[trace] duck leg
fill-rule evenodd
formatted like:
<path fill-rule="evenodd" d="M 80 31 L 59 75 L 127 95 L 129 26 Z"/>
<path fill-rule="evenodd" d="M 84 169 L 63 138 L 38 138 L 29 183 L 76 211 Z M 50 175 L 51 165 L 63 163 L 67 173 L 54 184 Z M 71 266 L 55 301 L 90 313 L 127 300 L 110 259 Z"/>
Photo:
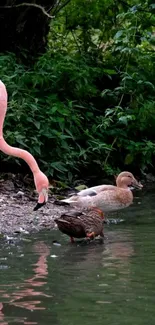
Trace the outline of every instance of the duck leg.
<path fill-rule="evenodd" d="M 70 239 L 71 243 L 75 243 L 75 241 L 73 237 L 70 237 Z"/>
<path fill-rule="evenodd" d="M 103 231 L 101 231 L 100 235 L 103 239 L 104 235 Z"/>
<path fill-rule="evenodd" d="M 104 235 L 103 231 L 101 231 L 100 236 L 100 241 L 103 245 L 104 241 Z"/>

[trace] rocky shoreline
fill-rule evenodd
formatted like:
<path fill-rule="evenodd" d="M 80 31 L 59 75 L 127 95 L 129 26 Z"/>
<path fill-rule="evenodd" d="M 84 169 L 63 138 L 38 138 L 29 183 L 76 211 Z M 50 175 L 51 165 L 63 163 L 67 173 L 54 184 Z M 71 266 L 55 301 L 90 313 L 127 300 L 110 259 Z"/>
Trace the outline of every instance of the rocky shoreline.
<path fill-rule="evenodd" d="M 39 210 L 32 211 L 36 204 L 38 195 L 37 194 L 32 187 L 33 185 L 33 179 L 28 177 L 29 178 L 25 178 L 20 174 L 5 174 L 3 177 L 1 174 L 0 185 L 0 236 L 8 235 L 27 234 L 38 232 L 42 230 L 49 229 L 53 229 L 57 227 L 54 221 L 55 218 L 60 216 L 63 212 L 69 211 L 70 207 L 66 206 L 57 205 L 54 203 L 58 196 L 63 193 L 63 194 L 68 191 L 63 192 L 62 189 L 60 191 L 55 188 L 57 193 L 54 195 L 55 191 L 51 190 L 49 194 L 49 199 L 46 205 Z M 151 177 L 146 178 L 146 183 L 155 183 L 153 174 L 151 179 Z"/>
<path fill-rule="evenodd" d="M 68 211 L 69 207 L 60 206 L 53 204 L 56 198 L 57 197 L 49 192 L 49 200 L 46 205 L 39 210 L 33 212 L 33 208 L 34 208 L 37 201 L 37 195 L 34 190 L 27 186 L 17 177 L 13 175 L 9 175 L 8 180 L 1 179 L 0 184 L 0 232 L 1 236 L 6 235 L 20 234 L 21 233 L 26 234 L 31 233 L 38 232 L 44 229 L 52 229 L 56 227 L 54 220 L 54 218 L 58 217 L 64 212 Z"/>

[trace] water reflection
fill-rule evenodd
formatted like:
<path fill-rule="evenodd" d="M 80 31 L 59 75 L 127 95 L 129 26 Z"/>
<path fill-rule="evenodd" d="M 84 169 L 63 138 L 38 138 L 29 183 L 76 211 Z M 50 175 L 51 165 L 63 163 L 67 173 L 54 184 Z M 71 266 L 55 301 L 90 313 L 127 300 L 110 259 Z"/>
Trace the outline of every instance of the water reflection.
<path fill-rule="evenodd" d="M 107 232 L 107 240 L 106 249 L 104 252 L 104 256 L 107 258 L 105 259 L 111 261 L 111 265 L 114 267 L 121 267 L 121 265 L 126 266 L 130 263 L 130 257 L 134 256 L 133 238 L 132 231 L 130 230 L 131 231 L 127 230 L 124 235 L 121 231 L 113 232 Z"/>
<path fill-rule="evenodd" d="M 9 323 L 4 321 L 3 306 L 3 303 L 0 302 L 0 323 L 3 325 L 9 325 L 7 324 Z"/>
<path fill-rule="evenodd" d="M 32 247 L 32 256 L 39 256 L 36 263 L 32 265 L 34 274 L 17 285 L 11 284 L 11 290 L 6 290 L 1 290 L 2 301 L 7 299 L 7 303 L 0 302 L 0 323 L 4 325 L 8 324 L 4 315 L 12 315 L 13 319 L 24 324 L 41 324 L 40 315 L 46 315 L 47 311 L 45 298 L 49 299 L 52 310 L 52 316 L 56 325 L 57 319 L 61 314 L 68 319 L 66 313 L 71 307 L 76 310 L 77 306 L 73 306 L 73 300 L 81 309 L 83 303 L 91 304 L 93 300 L 95 304 L 111 303 L 111 298 L 105 294 L 112 277 L 116 285 L 122 281 L 128 287 L 130 279 L 130 259 L 134 254 L 133 241 L 132 234 L 129 230 L 124 233 L 120 231 L 114 226 L 112 231 L 106 230 L 105 243 L 96 242 L 89 244 L 79 243 L 72 245 L 66 241 L 59 247 L 49 246 L 43 241 L 37 241 Z M 51 248 L 54 255 L 58 257 L 58 262 L 51 263 L 51 259 L 48 260 Z M 46 285 L 51 286 L 50 291 L 53 292 L 55 298 L 53 303 L 52 297 L 47 290 Z M 22 309 L 27 310 L 26 319 L 23 316 Z M 52 281 L 48 274 L 54 275 L 54 281 Z M 120 285 L 119 290 L 121 294 L 122 287 Z M 25 254 L 24 264 L 27 257 Z M 34 313 L 40 311 L 39 315 Z M 63 235 L 61 239 L 63 242 Z M 117 279 L 119 273 L 119 280 Z"/>
<path fill-rule="evenodd" d="M 46 279 L 48 274 L 47 265 L 47 257 L 50 253 L 49 247 L 43 242 L 37 242 L 33 247 L 33 252 L 34 252 L 40 256 L 37 262 L 38 263 L 33 264 L 33 270 L 35 274 L 32 278 L 26 279 L 22 285 L 23 289 L 21 289 L 17 291 L 12 293 L 13 299 L 10 300 L 10 304 L 16 306 L 25 308 L 29 310 L 42 310 L 46 308 L 37 305 L 41 304 L 41 300 L 23 301 L 18 301 L 24 298 L 26 300 L 27 297 L 40 296 L 51 297 L 44 293 L 35 289 L 36 287 L 40 287 L 44 286 L 47 282 Z M 42 281 L 39 280 L 41 279 Z"/>
<path fill-rule="evenodd" d="M 154 214 L 155 208 L 152 202 L 152 207 L 148 209 L 147 200 L 143 201 L 140 212 L 138 207 L 134 206 L 127 210 L 126 214 L 127 222 L 124 224 L 105 226 L 105 243 L 103 244 L 97 242 L 87 245 L 83 243 L 78 243 L 71 245 L 66 237 L 58 231 L 47 232 L 40 235 L 36 235 L 35 243 L 23 244 L 21 247 L 9 248 L 9 252 L 2 250 L 3 262 L 7 268 L 1 268 L 0 307 L 0 324 L 5 325 L 20 324 L 39 325 L 57 324 L 62 325 L 78 325 L 82 323 L 86 325 L 91 325 L 95 323 L 97 325 L 117 325 L 132 324 L 145 325 L 147 319 L 150 325 L 154 325 L 154 318 L 152 322 L 147 311 L 148 309 L 155 318 L 154 305 L 154 290 L 155 280 L 154 271 L 155 263 L 154 228 Z M 54 239 L 58 240 L 62 246 L 51 245 Z M 134 223 L 130 223 L 132 218 Z M 20 258 L 20 254 L 25 256 Z M 121 213 L 118 217 L 122 218 Z"/>
<path fill-rule="evenodd" d="M 40 255 L 36 263 L 32 265 L 33 270 L 35 275 L 23 281 L 25 282 L 17 284 L 17 288 L 10 293 L 7 293 L 3 290 L 1 290 L 1 297 L 9 300 L 9 305 L 11 309 L 11 306 L 18 307 L 26 309 L 30 311 L 39 310 L 45 310 L 45 306 L 37 306 L 42 304 L 42 298 L 40 297 L 45 297 L 49 298 L 50 296 L 41 291 L 36 289 L 43 287 L 47 283 L 48 269 L 47 262 L 47 258 L 50 253 L 50 248 L 42 241 L 40 241 L 35 243 L 32 247 L 32 252 L 36 255 Z M 3 312 L 5 304 L 0 301 L 0 323 L 5 325 L 9 323 L 4 321 L 4 312 Z M 28 322 L 23 319 L 23 324 L 37 324 L 37 322 Z M 32 299 L 32 297 L 40 298 L 38 299 Z M 10 285 L 13 287 L 15 286 Z"/>

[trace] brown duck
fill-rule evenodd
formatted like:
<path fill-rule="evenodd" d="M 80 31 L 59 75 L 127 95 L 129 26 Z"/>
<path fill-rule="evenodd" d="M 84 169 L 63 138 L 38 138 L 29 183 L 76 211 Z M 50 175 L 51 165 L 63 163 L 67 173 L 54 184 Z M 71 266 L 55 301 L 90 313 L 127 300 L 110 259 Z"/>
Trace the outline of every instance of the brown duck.
<path fill-rule="evenodd" d="M 61 201 L 70 204 L 70 205 L 82 208 L 97 207 L 103 211 L 106 212 L 114 211 L 125 208 L 129 206 L 133 203 L 133 196 L 132 192 L 130 188 L 131 187 L 142 189 L 143 185 L 136 180 L 132 173 L 125 171 L 119 174 L 116 179 L 116 186 L 110 185 L 102 185 L 96 186 L 82 190 L 79 193 Z"/>
<path fill-rule="evenodd" d="M 100 209 L 93 207 L 85 212 L 80 212 L 74 211 L 71 213 L 62 214 L 60 218 L 54 220 L 56 223 L 60 231 L 71 237 L 70 238 L 72 243 L 74 242 L 74 238 L 90 238 L 88 239 L 94 238 L 99 235 L 104 238 L 103 229 L 103 225 L 104 215 L 103 213 Z"/>

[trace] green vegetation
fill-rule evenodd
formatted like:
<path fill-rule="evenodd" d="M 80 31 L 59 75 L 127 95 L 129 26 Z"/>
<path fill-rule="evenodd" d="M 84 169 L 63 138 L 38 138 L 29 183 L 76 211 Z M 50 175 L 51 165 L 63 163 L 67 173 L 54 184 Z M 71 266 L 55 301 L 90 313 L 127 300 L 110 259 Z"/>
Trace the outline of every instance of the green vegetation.
<path fill-rule="evenodd" d="M 155 6 L 153 1 L 119 1 L 105 0 L 91 1 L 72 0 L 57 13 L 51 24 L 48 36 L 48 47 L 46 53 L 38 57 L 33 66 L 20 62 L 13 53 L 1 54 L 0 59 L 1 78 L 7 86 L 9 97 L 8 111 L 4 130 L 5 138 L 8 143 L 31 151 L 47 174 L 59 179 L 71 181 L 84 175 L 94 175 L 99 176 L 112 175 L 123 169 L 139 172 L 152 170 L 155 153 L 155 99 L 155 84 L 154 80 L 155 72 Z M 22 162 L 1 154 L 1 159 L 11 164 L 13 162 L 22 164 Z"/>

